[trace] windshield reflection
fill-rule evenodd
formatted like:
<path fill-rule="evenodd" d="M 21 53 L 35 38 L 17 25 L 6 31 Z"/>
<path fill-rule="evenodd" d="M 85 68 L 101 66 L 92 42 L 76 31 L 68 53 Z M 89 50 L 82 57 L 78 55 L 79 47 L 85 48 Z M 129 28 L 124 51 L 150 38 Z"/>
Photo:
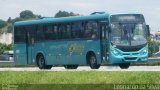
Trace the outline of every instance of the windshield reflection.
<path fill-rule="evenodd" d="M 111 25 L 111 32 L 112 30 L 111 34 L 112 32 L 111 36 L 111 40 L 113 44 L 123 46 L 131 46 L 129 45 L 134 46 L 141 45 L 147 43 L 145 32 L 145 24 L 141 23 L 123 23 L 113 22 Z"/>

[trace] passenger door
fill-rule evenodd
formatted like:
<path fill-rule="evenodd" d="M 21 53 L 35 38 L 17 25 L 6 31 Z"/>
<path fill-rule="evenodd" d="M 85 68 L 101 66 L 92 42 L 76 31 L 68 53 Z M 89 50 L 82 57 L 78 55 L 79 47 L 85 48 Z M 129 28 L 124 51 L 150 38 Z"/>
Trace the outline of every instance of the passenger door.
<path fill-rule="evenodd" d="M 101 21 L 100 24 L 100 33 L 101 47 L 101 51 L 102 59 L 103 61 L 107 61 L 108 55 L 108 32 L 107 28 L 108 26 L 108 22 L 106 21 Z"/>

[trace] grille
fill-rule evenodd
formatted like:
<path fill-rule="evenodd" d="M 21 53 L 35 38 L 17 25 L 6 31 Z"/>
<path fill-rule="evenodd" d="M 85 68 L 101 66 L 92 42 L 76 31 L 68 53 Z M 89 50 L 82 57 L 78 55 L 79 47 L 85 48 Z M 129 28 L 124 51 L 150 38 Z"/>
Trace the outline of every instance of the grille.
<path fill-rule="evenodd" d="M 136 57 L 125 57 L 126 60 L 136 60 L 138 58 Z"/>

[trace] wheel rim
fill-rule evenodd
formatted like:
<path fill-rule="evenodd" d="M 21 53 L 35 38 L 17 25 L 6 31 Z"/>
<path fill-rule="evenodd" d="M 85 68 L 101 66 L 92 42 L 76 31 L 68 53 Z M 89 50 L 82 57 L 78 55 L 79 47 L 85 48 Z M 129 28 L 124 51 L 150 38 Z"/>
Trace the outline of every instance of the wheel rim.
<path fill-rule="evenodd" d="M 93 55 L 90 59 L 90 64 L 92 65 L 96 64 L 96 60 L 94 56 Z"/>
<path fill-rule="evenodd" d="M 97 64 L 97 61 L 95 56 L 90 56 L 89 60 L 90 62 L 89 61 L 91 69 L 97 69 L 101 66 Z"/>
<path fill-rule="evenodd" d="M 40 56 L 39 59 L 39 67 L 41 67 L 42 68 L 44 64 L 44 60 L 42 56 Z"/>

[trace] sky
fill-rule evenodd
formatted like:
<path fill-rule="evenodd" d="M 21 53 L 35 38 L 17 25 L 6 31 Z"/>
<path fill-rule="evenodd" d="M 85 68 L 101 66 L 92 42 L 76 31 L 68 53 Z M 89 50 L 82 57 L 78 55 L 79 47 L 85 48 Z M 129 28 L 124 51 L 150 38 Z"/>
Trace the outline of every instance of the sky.
<path fill-rule="evenodd" d="M 30 10 L 35 14 L 41 15 L 47 17 L 53 17 L 59 10 L 64 11 L 72 12 L 77 13 L 84 15 L 88 15 L 92 13 L 93 12 L 99 12 L 103 11 L 111 13 L 128 13 L 133 12 L 142 13 L 144 16 L 146 20 L 146 23 L 149 24 L 153 32 L 154 31 L 160 31 L 160 0 L 0 0 L 0 19 L 6 20 L 10 17 L 12 18 L 19 17 L 19 13 L 24 10 Z"/>

